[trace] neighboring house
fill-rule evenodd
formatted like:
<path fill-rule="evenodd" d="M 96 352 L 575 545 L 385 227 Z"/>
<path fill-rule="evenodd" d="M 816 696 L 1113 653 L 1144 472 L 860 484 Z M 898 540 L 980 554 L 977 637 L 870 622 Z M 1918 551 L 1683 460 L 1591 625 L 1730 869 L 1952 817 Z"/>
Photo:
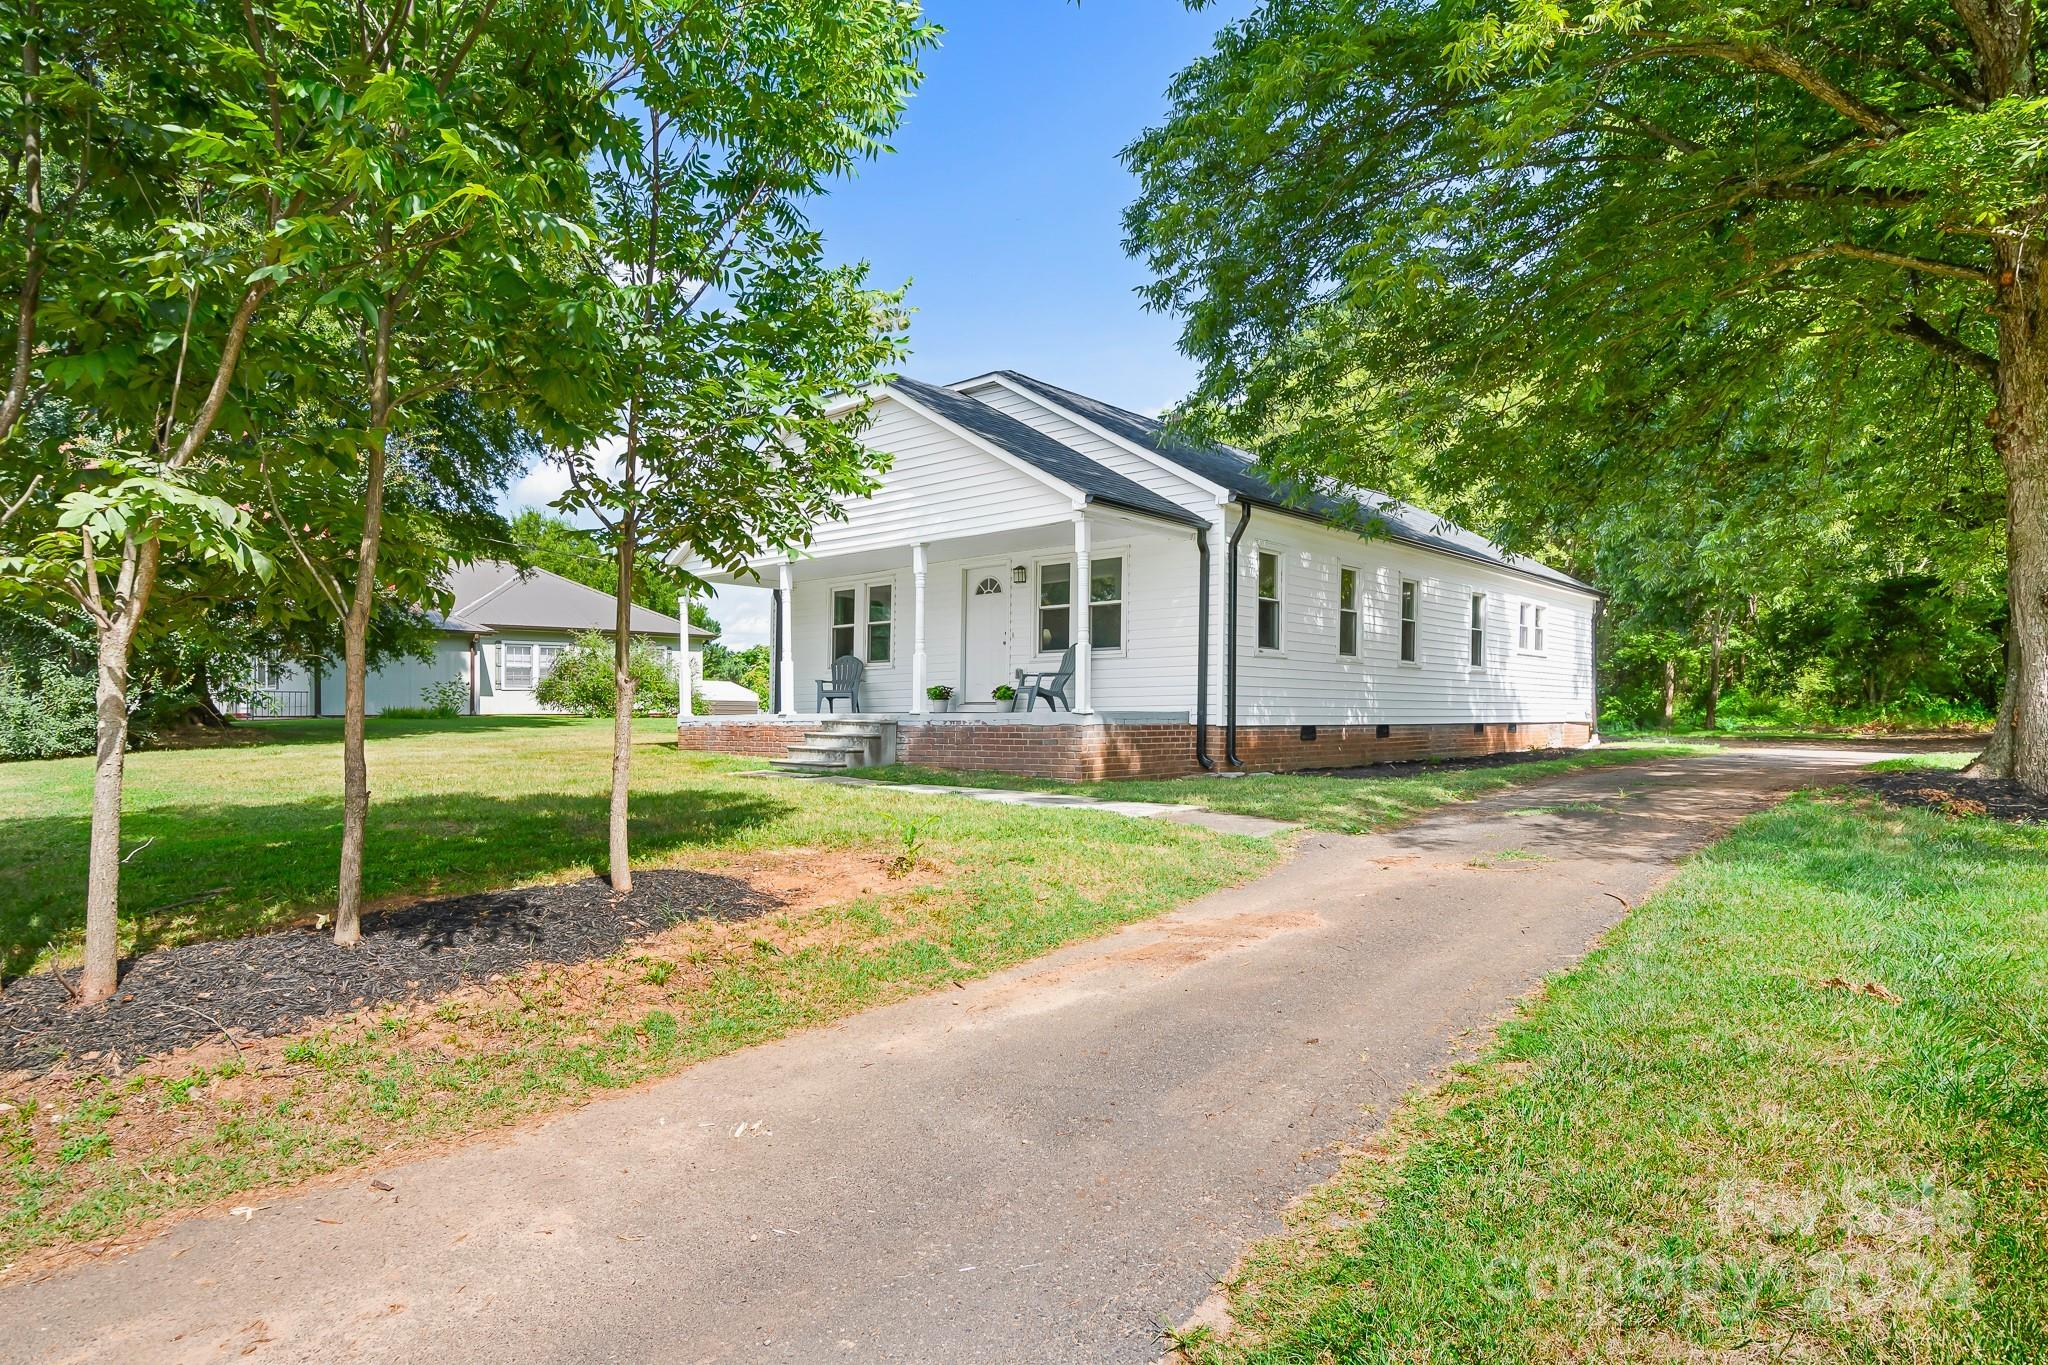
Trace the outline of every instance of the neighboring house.
<path fill-rule="evenodd" d="M 369 715 L 396 707 L 422 707 L 428 688 L 450 681 L 461 684 L 467 714 L 537 714 L 548 710 L 534 698 L 534 689 L 556 657 L 582 633 L 595 630 L 610 636 L 617 612 L 612 596 L 545 570 L 522 571 L 504 561 L 486 560 L 458 568 L 445 581 L 455 603 L 446 616 L 433 616 L 437 636 L 430 659 L 402 658 L 374 670 L 367 679 L 366 700 Z M 259 701 L 250 712 L 263 715 L 340 715 L 344 704 L 344 678 L 338 661 L 310 670 L 294 665 L 264 667 L 258 674 Z M 632 608 L 631 633 L 654 641 L 666 651 L 672 668 L 681 651 L 681 621 L 637 605 Z M 695 677 L 701 677 L 701 649 L 715 633 L 692 625 L 689 644 Z"/>
<path fill-rule="evenodd" d="M 711 715 L 757 715 L 760 711 L 759 698 L 753 690 L 737 682 L 715 679 L 702 679 L 701 674 L 701 659 L 693 659 L 699 666 L 699 675 L 696 687 L 697 694 L 702 696 Z"/>
<path fill-rule="evenodd" d="M 1587 584 L 1384 495 L 1293 500 L 1253 471 L 1244 452 L 1174 439 L 1157 421 L 1014 372 L 1000 371 L 945 387 L 899 379 L 845 404 L 872 408 L 863 441 L 894 456 L 873 495 L 847 501 L 844 519 L 822 521 L 802 558 L 763 557 L 747 566 L 775 589 L 773 718 L 682 718 L 683 746 L 791 756 L 818 766 L 892 754 L 908 761 L 1079 778 L 1241 768 L 1286 769 L 1591 742 L 1595 727 L 1594 627 L 1602 596 Z M 1057 666 L 1072 644 L 1071 712 L 1002 713 L 989 698 L 996 686 Z M 863 661 L 861 708 L 874 735 L 816 721 L 816 684 L 847 654 Z M 934 715 L 925 689 L 949 684 L 966 709 Z M 686 559 L 689 570 L 719 583 L 747 580 Z"/>

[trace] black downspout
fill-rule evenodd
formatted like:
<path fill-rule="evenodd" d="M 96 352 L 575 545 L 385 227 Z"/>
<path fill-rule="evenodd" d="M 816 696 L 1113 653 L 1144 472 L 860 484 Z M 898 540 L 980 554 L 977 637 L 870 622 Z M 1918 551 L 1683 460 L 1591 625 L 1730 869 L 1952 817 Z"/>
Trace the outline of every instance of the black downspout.
<path fill-rule="evenodd" d="M 1199 526 L 1194 530 L 1199 570 L 1197 643 L 1197 699 L 1195 715 L 1195 753 L 1199 766 L 1205 771 L 1215 771 L 1216 765 L 1208 750 L 1207 734 L 1208 698 L 1207 684 L 1208 674 L 1209 622 L 1211 593 L 1210 576 L 1210 556 L 1207 526 Z"/>
<path fill-rule="evenodd" d="M 1244 766 L 1237 753 L 1238 578 L 1238 544 L 1249 524 L 1251 505 L 1248 498 L 1241 495 L 1237 498 L 1240 508 L 1240 518 L 1229 539 L 1227 558 L 1225 695 L 1226 717 L 1225 759 L 1234 769 Z"/>
<path fill-rule="evenodd" d="M 782 622 L 783 596 L 781 588 L 772 589 L 771 604 L 771 713 L 779 715 L 783 711 L 781 654 L 783 641 Z"/>

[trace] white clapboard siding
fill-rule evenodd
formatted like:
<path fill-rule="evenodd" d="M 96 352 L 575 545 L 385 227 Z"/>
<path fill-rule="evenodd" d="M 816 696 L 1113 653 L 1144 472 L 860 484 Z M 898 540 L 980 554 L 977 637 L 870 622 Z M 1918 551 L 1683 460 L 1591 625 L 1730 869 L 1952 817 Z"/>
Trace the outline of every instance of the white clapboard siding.
<path fill-rule="evenodd" d="M 809 553 L 816 558 L 996 531 L 1070 516 L 1071 496 L 958 437 L 890 397 L 876 402 L 872 422 L 861 435 L 865 444 L 892 455 L 892 466 L 880 476 L 880 486 L 870 497 L 846 499 L 847 518 L 820 523 Z"/>
<path fill-rule="evenodd" d="M 1239 720 L 1241 724 L 1446 723 L 1590 720 L 1593 700 L 1592 617 L 1596 599 L 1591 595 L 1455 556 L 1381 539 L 1367 540 L 1263 508 L 1255 513 L 1240 548 L 1239 657 Z M 1256 565 L 1260 548 L 1280 554 L 1283 633 L 1277 652 L 1257 649 Z M 1360 571 L 1360 653 L 1355 659 L 1338 655 L 1338 573 L 1344 565 Z M 1418 660 L 1407 664 L 1399 658 L 1399 593 L 1404 577 L 1419 584 Z M 1518 606 L 1525 601 L 1545 607 L 1546 651 L 1521 650 L 1515 638 Z M 1485 593 L 1485 665 L 1477 670 L 1468 665 L 1468 623 L 1472 593 Z"/>

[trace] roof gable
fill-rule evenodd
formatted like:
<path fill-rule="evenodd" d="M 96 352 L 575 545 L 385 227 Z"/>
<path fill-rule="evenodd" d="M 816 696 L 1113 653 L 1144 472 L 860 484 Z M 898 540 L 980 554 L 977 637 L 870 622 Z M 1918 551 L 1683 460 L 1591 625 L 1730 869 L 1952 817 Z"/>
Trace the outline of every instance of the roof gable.
<path fill-rule="evenodd" d="M 450 616 L 455 622 L 492 629 L 516 628 L 609 631 L 614 627 L 617 609 L 613 596 L 542 568 L 521 572 L 515 565 L 502 560 L 481 560 L 452 571 L 445 585 L 457 599 Z M 630 628 L 635 633 L 678 635 L 684 627 L 678 619 L 634 603 L 631 609 Z M 692 637 L 707 638 L 713 633 L 691 626 Z"/>

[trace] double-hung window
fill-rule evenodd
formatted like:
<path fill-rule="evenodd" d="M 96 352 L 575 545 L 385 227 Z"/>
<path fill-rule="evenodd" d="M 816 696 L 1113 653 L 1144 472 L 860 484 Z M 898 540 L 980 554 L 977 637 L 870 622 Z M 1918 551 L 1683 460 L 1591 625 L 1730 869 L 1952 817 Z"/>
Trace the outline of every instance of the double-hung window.
<path fill-rule="evenodd" d="M 867 661 L 872 664 L 887 663 L 893 658 L 893 584 L 874 584 L 867 588 L 868 617 L 867 622 Z"/>
<path fill-rule="evenodd" d="M 1123 560 L 1119 557 L 1091 559 L 1090 572 L 1089 619 L 1091 648 L 1095 650 L 1118 650 L 1122 648 L 1123 597 Z"/>
<path fill-rule="evenodd" d="M 1257 648 L 1278 651 L 1282 646 L 1281 564 L 1278 553 L 1261 550 L 1257 556 Z"/>
<path fill-rule="evenodd" d="M 516 643 L 508 642 L 501 646 L 501 662 L 502 684 L 507 691 L 531 691 L 536 683 L 535 660 L 535 646 L 529 643 Z"/>
<path fill-rule="evenodd" d="M 534 676 L 536 684 L 545 678 L 562 652 L 564 647 L 558 644 L 542 644 L 535 647 L 535 665 Z"/>
<path fill-rule="evenodd" d="M 1539 604 L 1534 607 L 1533 618 L 1533 648 L 1535 652 L 1540 654 L 1546 651 L 1545 624 L 1545 608 Z"/>
<path fill-rule="evenodd" d="M 1403 579 L 1400 584 L 1399 658 L 1402 662 L 1413 663 L 1418 661 L 1418 634 L 1419 586 L 1416 581 Z"/>
<path fill-rule="evenodd" d="M 1339 575 L 1338 638 L 1337 651 L 1340 656 L 1355 657 L 1359 654 L 1359 626 L 1358 575 L 1355 569 L 1340 566 Z"/>
<path fill-rule="evenodd" d="M 856 654 L 856 625 L 858 588 L 847 587 L 833 589 L 831 597 L 830 635 L 830 660 Z"/>
<path fill-rule="evenodd" d="M 1545 638 L 1544 607 L 1539 604 L 1525 602 L 1519 604 L 1517 638 L 1518 649 L 1538 653 L 1545 652 Z"/>
<path fill-rule="evenodd" d="M 1037 647 L 1040 653 L 1062 652 L 1071 644 L 1072 566 L 1066 562 L 1040 565 L 1038 601 Z"/>
<path fill-rule="evenodd" d="M 1485 619 L 1486 599 L 1485 594 L 1473 593 L 1470 598 L 1469 642 L 1468 653 L 1469 663 L 1472 668 L 1483 668 L 1486 660 Z"/>

